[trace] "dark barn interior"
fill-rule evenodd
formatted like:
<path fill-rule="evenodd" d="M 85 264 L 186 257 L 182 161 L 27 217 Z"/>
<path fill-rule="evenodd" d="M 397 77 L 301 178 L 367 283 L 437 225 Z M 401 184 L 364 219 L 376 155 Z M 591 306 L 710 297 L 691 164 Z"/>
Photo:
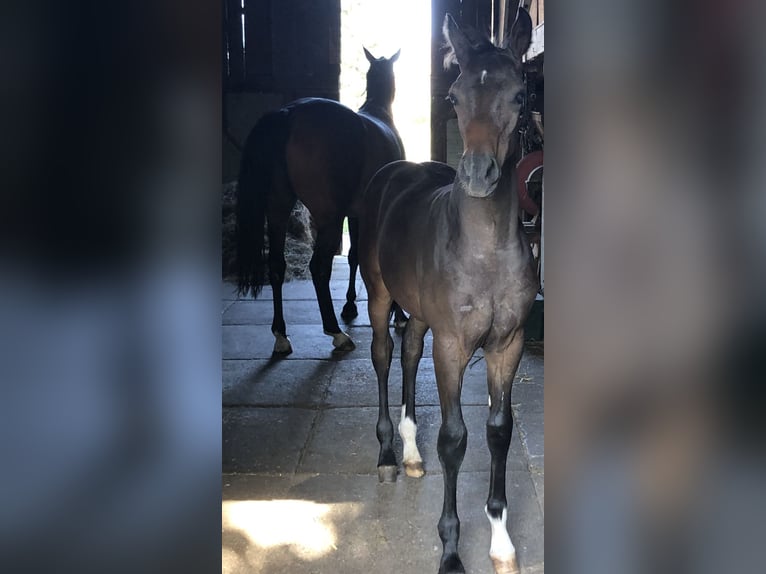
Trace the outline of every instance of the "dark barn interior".
<path fill-rule="evenodd" d="M 332 352 L 322 329 L 313 285 L 306 274 L 284 284 L 285 316 L 295 351 L 286 358 L 272 357 L 272 294 L 267 285 L 257 300 L 240 295 L 224 270 L 222 305 L 223 343 L 223 573 L 347 573 L 436 572 L 441 548 L 436 526 L 441 506 L 442 478 L 436 451 L 440 412 L 428 334 L 417 385 L 418 437 L 427 475 L 417 480 L 401 475 L 395 484 L 378 484 L 376 469 L 377 445 L 375 426 L 378 407 L 377 385 L 370 357 L 371 332 L 362 280 L 357 280 L 359 316 L 343 327 L 356 341 L 356 349 L 342 355 Z M 223 185 L 236 181 L 242 148 L 249 132 L 262 115 L 304 96 L 340 99 L 342 0 L 223 0 Z M 515 381 L 512 402 L 514 426 L 508 461 L 508 525 L 523 573 L 543 573 L 543 503 L 544 499 L 542 289 L 527 324 L 527 344 Z M 489 556 L 490 528 L 485 515 L 489 461 L 485 432 L 487 397 L 485 362 L 478 355 L 466 372 L 462 401 L 470 440 L 457 487 L 461 526 L 460 552 L 468 573 L 494 572 Z M 457 66 L 444 70 L 442 24 L 448 12 L 459 22 L 499 36 L 509 31 L 518 3 L 511 0 L 431 0 L 431 44 L 430 97 L 431 159 L 455 165 L 463 150 L 454 110 L 445 98 L 458 73 Z M 530 13 L 534 27 L 532 45 L 526 57 L 527 109 L 521 147 L 523 154 L 540 156 L 526 175 L 528 194 L 542 208 L 542 135 L 544 90 L 543 1 L 520 2 Z M 391 329 L 395 344 L 390 383 L 391 411 L 395 426 L 399 418 L 401 332 Z M 345 256 L 334 259 L 331 290 L 336 310 L 340 309 L 350 274 Z M 537 214 L 524 214 L 524 223 L 538 260 L 538 274 L 543 281 L 541 208 Z"/>

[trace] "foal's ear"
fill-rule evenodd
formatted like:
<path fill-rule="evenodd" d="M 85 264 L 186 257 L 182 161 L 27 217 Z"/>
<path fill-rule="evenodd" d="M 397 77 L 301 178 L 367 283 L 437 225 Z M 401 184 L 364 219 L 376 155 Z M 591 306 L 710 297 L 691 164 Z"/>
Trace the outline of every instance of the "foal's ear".
<path fill-rule="evenodd" d="M 401 51 L 401 49 L 400 49 L 388 60 L 392 63 L 396 62 L 398 59 L 400 55 Z"/>
<path fill-rule="evenodd" d="M 516 16 L 510 31 L 503 43 L 503 48 L 511 51 L 514 56 L 520 60 L 529 48 L 531 42 L 532 26 L 532 22 L 528 12 L 519 5 Z"/>
<path fill-rule="evenodd" d="M 445 56 L 444 64 L 447 69 L 452 63 L 456 63 L 463 68 L 466 65 L 470 56 L 472 48 L 468 37 L 460 29 L 451 15 L 447 12 L 442 29 L 446 42 L 451 49 Z"/>
<path fill-rule="evenodd" d="M 363 46 L 364 53 L 369 63 L 373 63 L 374 62 L 378 60 L 364 47 Z"/>

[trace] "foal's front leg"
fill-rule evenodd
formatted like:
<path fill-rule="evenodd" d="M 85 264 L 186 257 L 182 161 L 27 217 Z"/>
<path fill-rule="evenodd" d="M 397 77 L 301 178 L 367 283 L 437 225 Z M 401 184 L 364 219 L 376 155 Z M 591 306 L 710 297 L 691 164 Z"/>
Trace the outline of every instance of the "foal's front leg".
<path fill-rule="evenodd" d="M 516 557 L 515 549 L 507 530 L 506 465 L 511 438 L 513 423 L 511 408 L 511 392 L 512 384 L 523 350 L 523 330 L 519 328 L 505 347 L 490 349 L 485 347 L 489 398 L 489 414 L 486 431 L 488 444 L 491 455 L 491 470 L 489 494 L 485 511 L 491 526 L 491 542 L 489 554 L 497 574 L 518 574 L 519 570 Z"/>
<path fill-rule="evenodd" d="M 443 544 L 443 552 L 440 563 L 439 574 L 456 574 L 466 572 L 458 554 L 458 544 L 460 532 L 460 523 L 457 511 L 456 493 L 458 473 L 465 454 L 467 443 L 467 430 L 463 420 L 460 399 L 463 375 L 468 361 L 468 356 L 456 339 L 441 339 L 434 333 L 434 363 L 442 415 L 442 423 L 439 433 L 437 447 L 444 478 L 444 497 L 442 514 L 438 524 L 438 531 Z"/>

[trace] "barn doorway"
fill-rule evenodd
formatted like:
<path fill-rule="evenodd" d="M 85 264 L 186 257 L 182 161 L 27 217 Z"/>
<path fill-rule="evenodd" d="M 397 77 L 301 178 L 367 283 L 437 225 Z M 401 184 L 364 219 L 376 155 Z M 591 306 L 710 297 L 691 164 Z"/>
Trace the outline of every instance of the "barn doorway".
<path fill-rule="evenodd" d="M 356 111 L 363 104 L 365 97 L 365 78 L 368 65 L 363 52 L 363 45 L 376 57 L 389 57 L 401 48 L 401 56 L 395 65 L 396 83 L 396 96 L 393 108 L 394 119 L 404 143 L 408 160 L 420 162 L 431 159 L 430 107 L 431 45 L 431 0 L 341 0 L 341 53 L 340 102 Z M 344 228 L 343 254 L 347 254 L 348 248 L 347 232 Z"/>

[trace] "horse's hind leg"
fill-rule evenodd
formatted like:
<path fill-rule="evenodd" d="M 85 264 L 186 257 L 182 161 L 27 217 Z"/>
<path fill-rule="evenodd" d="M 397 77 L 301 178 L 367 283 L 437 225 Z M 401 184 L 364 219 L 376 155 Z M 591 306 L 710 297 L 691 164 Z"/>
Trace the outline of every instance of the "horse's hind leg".
<path fill-rule="evenodd" d="M 416 444 L 416 436 L 417 428 L 415 412 L 415 388 L 417 368 L 423 352 L 423 340 L 428 328 L 427 324 L 413 317 L 406 325 L 403 337 L 401 362 L 403 374 L 402 397 L 402 413 L 398 429 L 403 442 L 403 464 L 406 474 L 411 477 L 420 478 L 425 474 L 422 459 Z"/>
<path fill-rule="evenodd" d="M 287 355 L 292 353 L 292 347 L 286 333 L 286 326 L 283 314 L 282 286 L 283 286 L 286 268 L 286 263 L 284 255 L 287 224 L 292 208 L 297 198 L 286 196 L 272 199 L 267 216 L 268 222 L 269 252 L 269 278 L 273 293 L 273 301 L 274 313 L 272 325 L 272 333 L 276 339 L 273 351 L 274 355 Z"/>
<path fill-rule="evenodd" d="M 358 218 L 349 216 L 348 221 L 349 227 L 350 245 L 348 257 L 349 271 L 349 283 L 346 295 L 346 302 L 341 313 L 342 320 L 348 321 L 358 316 L 358 311 L 355 303 L 356 299 L 356 277 L 358 266 L 358 248 L 359 226 Z"/>
<path fill-rule="evenodd" d="M 511 437 L 513 423 L 511 409 L 511 387 L 523 350 L 523 330 L 517 330 L 510 342 L 504 349 L 484 349 L 487 368 L 489 399 L 489 415 L 487 423 L 487 441 L 491 455 L 491 470 L 489 494 L 485 511 L 491 526 L 491 538 L 490 555 L 497 574 L 515 574 L 519 572 L 515 550 L 507 530 L 506 463 Z"/>
<path fill-rule="evenodd" d="M 355 345 L 348 335 L 340 330 L 333 306 L 330 289 L 330 281 L 332 269 L 332 259 L 337 250 L 341 237 L 342 219 L 333 222 L 318 229 L 316 242 L 313 255 L 310 264 L 310 269 L 316 293 L 325 334 L 333 336 L 333 346 L 340 351 L 349 351 L 354 349 Z"/>

